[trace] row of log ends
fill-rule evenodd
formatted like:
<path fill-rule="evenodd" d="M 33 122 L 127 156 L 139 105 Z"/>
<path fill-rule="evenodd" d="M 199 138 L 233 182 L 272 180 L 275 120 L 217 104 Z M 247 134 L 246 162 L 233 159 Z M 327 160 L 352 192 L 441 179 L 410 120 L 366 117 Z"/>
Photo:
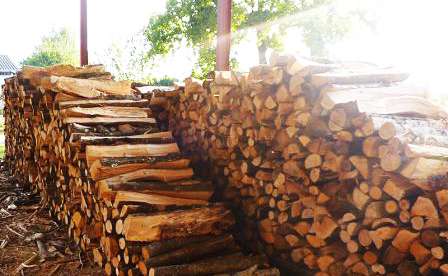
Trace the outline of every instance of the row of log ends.
<path fill-rule="evenodd" d="M 230 72 L 213 72 L 207 80 L 186 79 L 184 91 L 169 94 L 155 93 L 150 105 L 156 106 L 184 152 L 190 153 L 195 167 L 222 188 L 222 194 L 241 211 L 241 229 L 249 246 L 262 247 L 269 257 L 284 268 L 294 272 L 305 270 L 316 275 L 344 275 L 348 273 L 367 275 L 419 275 L 448 274 L 448 226 L 448 139 L 446 110 L 427 100 L 427 90 L 406 84 L 407 74 L 392 68 L 380 68 L 366 63 L 323 63 L 300 57 L 273 53 L 269 64 L 254 66 L 247 75 Z"/>
<path fill-rule="evenodd" d="M 244 255 L 230 232 L 236 222 L 229 208 L 219 202 L 209 203 L 215 189 L 211 182 L 197 177 L 192 170 L 190 157 L 180 150 L 171 132 L 165 129 L 150 106 L 151 94 L 143 94 L 129 82 L 112 80 L 110 73 L 104 71 L 104 66 L 94 65 L 79 68 L 63 64 L 46 68 L 26 67 L 14 77 L 7 79 L 3 90 L 5 97 L 5 110 L 6 161 L 11 175 L 15 176 L 22 185 L 39 192 L 52 217 L 67 226 L 69 237 L 109 275 L 279 275 L 279 270 L 270 267 L 264 254 Z"/>

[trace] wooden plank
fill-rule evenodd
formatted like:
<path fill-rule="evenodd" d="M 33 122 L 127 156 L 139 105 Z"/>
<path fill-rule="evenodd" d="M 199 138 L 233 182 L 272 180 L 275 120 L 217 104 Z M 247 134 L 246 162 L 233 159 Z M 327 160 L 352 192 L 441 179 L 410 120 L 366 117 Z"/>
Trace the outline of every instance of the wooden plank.
<path fill-rule="evenodd" d="M 391 69 L 372 69 L 358 72 L 354 71 L 346 71 L 348 72 L 340 71 L 332 71 L 330 72 L 312 75 L 310 82 L 313 86 L 318 87 L 322 87 L 329 84 L 355 84 L 378 83 L 390 83 L 402 81 L 408 78 L 409 74 L 395 70 Z"/>
<path fill-rule="evenodd" d="M 41 85 L 44 89 L 79 96 L 85 98 L 97 98 L 105 96 L 133 96 L 135 93 L 131 87 L 131 82 L 127 81 L 98 80 L 79 79 L 75 78 L 52 76 L 47 78 L 43 78 L 41 81 Z"/>
<path fill-rule="evenodd" d="M 157 121 L 153 118 L 109 118 L 105 117 L 105 118 L 101 117 L 97 118 L 87 118 L 73 117 L 69 117 L 67 118 L 63 118 L 62 120 L 64 124 L 69 124 L 74 123 L 90 125 L 95 124 L 121 124 L 125 123 L 140 124 L 148 124 L 155 125 Z"/>

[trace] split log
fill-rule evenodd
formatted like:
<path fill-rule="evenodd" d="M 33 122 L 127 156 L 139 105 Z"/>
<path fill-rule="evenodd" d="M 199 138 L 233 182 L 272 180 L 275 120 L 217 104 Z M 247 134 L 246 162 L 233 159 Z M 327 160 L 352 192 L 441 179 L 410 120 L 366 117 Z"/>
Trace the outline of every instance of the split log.
<path fill-rule="evenodd" d="M 201 242 L 193 243 L 179 248 L 173 251 L 163 254 L 157 256 L 151 257 L 146 260 L 146 265 L 150 267 L 154 267 L 172 265 L 192 262 L 211 254 L 231 249 L 236 250 L 236 245 L 232 236 L 227 234 L 228 235 L 220 236 Z"/>
<path fill-rule="evenodd" d="M 221 233 L 235 223 L 230 211 L 221 206 L 213 206 L 181 211 L 145 216 L 140 216 L 132 215 L 127 217 L 124 223 L 123 235 L 130 241 L 154 241 L 189 236 Z M 180 228 L 185 230 L 181 232 L 176 230 Z"/>
<path fill-rule="evenodd" d="M 66 77 L 51 76 L 47 79 L 43 78 L 40 85 L 46 89 L 51 90 L 58 92 L 65 93 L 86 98 L 96 98 L 104 96 L 112 95 L 117 96 L 133 96 L 134 94 L 129 81 L 124 81 L 116 82 L 118 81 L 96 80 L 88 80 Z"/>
<path fill-rule="evenodd" d="M 149 275 L 153 276 L 158 275 L 204 275 L 217 274 L 226 272 L 231 271 L 240 271 L 248 268 L 254 265 L 264 266 L 266 262 L 266 258 L 263 256 L 248 256 L 230 255 L 228 256 L 215 258 L 188 264 L 168 266 L 157 267 L 149 269 Z"/>

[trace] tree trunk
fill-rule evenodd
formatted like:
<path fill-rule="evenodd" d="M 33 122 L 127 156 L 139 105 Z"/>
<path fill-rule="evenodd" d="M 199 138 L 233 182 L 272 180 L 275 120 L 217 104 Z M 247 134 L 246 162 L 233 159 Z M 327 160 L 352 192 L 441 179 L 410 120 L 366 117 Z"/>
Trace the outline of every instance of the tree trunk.
<path fill-rule="evenodd" d="M 267 48 L 268 48 L 265 42 L 260 38 L 261 34 L 261 32 L 259 31 L 257 31 L 257 38 L 259 45 L 256 47 L 258 48 L 259 64 L 267 64 L 266 55 Z"/>

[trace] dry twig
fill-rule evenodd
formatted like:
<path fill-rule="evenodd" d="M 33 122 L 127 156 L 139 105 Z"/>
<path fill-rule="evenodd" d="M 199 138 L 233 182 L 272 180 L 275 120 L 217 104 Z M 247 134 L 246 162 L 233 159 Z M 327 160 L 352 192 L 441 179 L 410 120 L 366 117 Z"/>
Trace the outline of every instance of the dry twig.
<path fill-rule="evenodd" d="M 48 276 L 51 276 L 57 272 L 62 265 L 63 264 L 57 264 L 55 268 L 50 272 Z"/>
<path fill-rule="evenodd" d="M 24 262 L 20 264 L 18 268 L 16 269 L 16 273 L 21 273 L 24 268 L 28 268 L 38 266 L 36 265 L 30 265 L 38 256 L 39 255 L 34 252 L 33 251 L 33 256 L 28 259 Z"/>
<path fill-rule="evenodd" d="M 22 238 L 25 238 L 25 236 L 12 229 L 8 226 L 6 226 L 6 230 L 7 229 L 11 232 Z"/>
<path fill-rule="evenodd" d="M 8 243 L 8 241 L 9 240 L 5 239 L 1 241 L 3 242 L 0 243 L 0 249 L 1 249 L 5 248 Z"/>

